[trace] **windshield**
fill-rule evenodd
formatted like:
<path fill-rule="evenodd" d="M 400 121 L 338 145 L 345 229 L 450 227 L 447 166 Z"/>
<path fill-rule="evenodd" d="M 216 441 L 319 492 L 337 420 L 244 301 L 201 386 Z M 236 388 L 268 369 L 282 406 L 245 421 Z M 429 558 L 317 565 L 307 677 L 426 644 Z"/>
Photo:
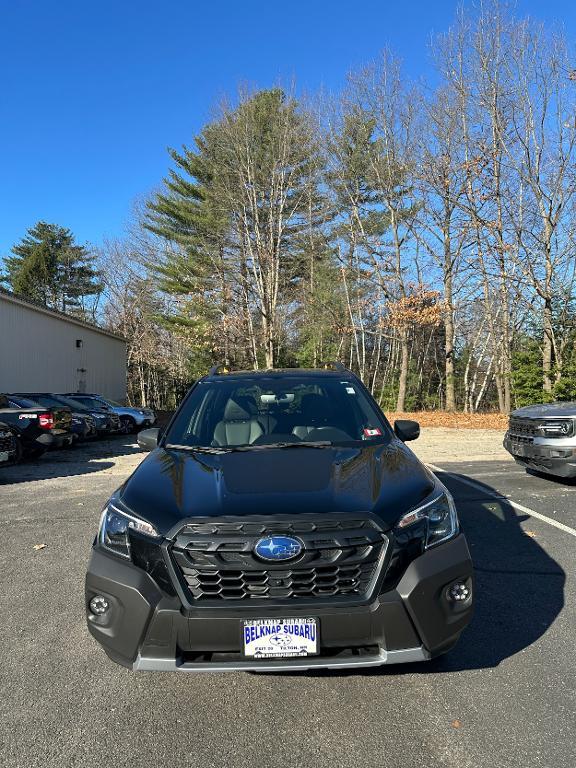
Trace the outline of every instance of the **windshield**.
<path fill-rule="evenodd" d="M 98 411 L 107 410 L 108 406 L 104 402 L 99 400 L 95 398 L 79 396 L 68 398 L 75 403 L 78 403 L 83 406 L 92 411 Z"/>
<path fill-rule="evenodd" d="M 54 396 L 54 400 L 58 402 L 59 404 L 64 405 L 74 410 L 81 412 L 89 412 L 89 408 L 79 402 L 62 395 L 58 395 Z"/>
<path fill-rule="evenodd" d="M 46 394 L 33 394 L 32 396 L 36 401 L 38 403 L 45 407 L 55 407 L 60 408 L 66 405 L 68 407 L 73 409 L 77 406 L 68 403 L 64 403 L 58 395 L 58 397 Z"/>
<path fill-rule="evenodd" d="M 166 445 L 176 447 L 228 448 L 282 445 L 289 446 L 301 443 L 346 445 L 389 439 L 392 433 L 383 415 L 366 395 L 358 382 L 352 379 L 323 376 L 275 376 L 224 377 L 220 380 L 201 381 L 197 384 L 166 436 Z"/>
<path fill-rule="evenodd" d="M 115 401 L 111 399 L 101 397 L 103 398 L 100 398 L 103 402 L 113 407 L 125 407 L 122 404 Z"/>
<path fill-rule="evenodd" d="M 9 399 L 10 401 L 20 408 L 36 408 L 41 407 L 39 403 L 28 398 L 20 397 L 21 396 L 16 397 L 11 395 Z"/>

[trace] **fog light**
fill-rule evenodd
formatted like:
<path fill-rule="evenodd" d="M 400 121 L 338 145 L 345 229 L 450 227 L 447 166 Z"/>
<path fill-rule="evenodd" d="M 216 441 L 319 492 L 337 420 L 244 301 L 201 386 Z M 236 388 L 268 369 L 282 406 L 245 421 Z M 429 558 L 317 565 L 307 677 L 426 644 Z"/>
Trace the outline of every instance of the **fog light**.
<path fill-rule="evenodd" d="M 571 450 L 550 449 L 549 454 L 550 458 L 570 458 L 574 452 Z"/>
<path fill-rule="evenodd" d="M 463 602 L 469 599 L 471 595 L 471 588 L 464 582 L 455 582 L 448 588 L 447 593 L 448 599 L 455 602 Z"/>
<path fill-rule="evenodd" d="M 105 597 L 101 595 L 97 595 L 90 600 L 89 607 L 90 611 L 95 615 L 102 615 L 106 613 L 109 609 L 110 605 L 108 601 Z"/>

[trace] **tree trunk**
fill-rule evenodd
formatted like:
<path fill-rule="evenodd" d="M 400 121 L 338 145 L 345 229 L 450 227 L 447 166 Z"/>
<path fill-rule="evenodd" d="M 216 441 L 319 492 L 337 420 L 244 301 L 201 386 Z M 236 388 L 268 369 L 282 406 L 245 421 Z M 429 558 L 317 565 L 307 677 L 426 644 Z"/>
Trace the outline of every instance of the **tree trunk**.
<path fill-rule="evenodd" d="M 267 369 L 273 369 L 275 360 L 274 339 L 274 334 L 273 325 L 266 309 L 262 314 L 262 326 L 264 341 L 265 367 Z"/>
<path fill-rule="evenodd" d="M 456 410 L 455 393 L 454 360 L 454 312 L 452 302 L 452 276 L 448 272 L 445 277 L 445 283 L 444 287 L 446 304 L 445 309 L 444 330 L 445 328 L 445 368 L 446 390 L 446 410 L 452 412 Z"/>
<path fill-rule="evenodd" d="M 544 224 L 545 238 L 545 276 L 543 318 L 543 359 L 542 363 L 543 379 L 543 388 L 546 393 L 551 393 L 553 385 L 552 374 L 552 369 L 554 338 L 553 320 L 552 311 L 552 280 L 553 272 L 551 252 L 552 227 L 548 218 L 545 218 Z"/>
<path fill-rule="evenodd" d="M 407 385 L 409 364 L 409 354 L 408 333 L 408 329 L 401 329 L 400 335 L 401 360 L 399 378 L 399 386 L 396 407 L 396 412 L 403 412 L 405 409 L 405 405 Z"/>
<path fill-rule="evenodd" d="M 543 361 L 542 365 L 543 373 L 543 388 L 546 393 L 551 393 L 553 388 L 552 368 L 553 346 L 553 329 L 552 304 L 550 296 L 547 296 L 544 301 L 543 318 Z"/>

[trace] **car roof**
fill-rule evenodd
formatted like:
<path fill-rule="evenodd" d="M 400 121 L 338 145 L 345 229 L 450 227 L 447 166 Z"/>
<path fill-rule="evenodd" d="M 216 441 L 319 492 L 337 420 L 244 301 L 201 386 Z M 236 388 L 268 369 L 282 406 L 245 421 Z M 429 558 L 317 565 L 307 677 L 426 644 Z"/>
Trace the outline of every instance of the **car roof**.
<path fill-rule="evenodd" d="M 342 366 L 342 369 L 324 368 L 280 368 L 260 370 L 219 371 L 211 372 L 200 380 L 205 381 L 210 381 L 234 378 L 281 378 L 285 377 L 310 378 L 326 377 L 329 378 L 356 377 L 354 373 Z"/>
<path fill-rule="evenodd" d="M 71 397 L 73 398 L 79 396 L 93 398 L 98 398 L 103 399 L 101 395 L 90 393 L 80 392 L 77 392 L 73 393 L 66 393 L 62 396 Z"/>
<path fill-rule="evenodd" d="M 33 395 L 37 395 L 55 397 L 61 396 L 55 393 L 44 391 L 35 391 L 33 392 L 23 392 L 11 393 L 15 396 L 25 397 L 29 397 Z"/>

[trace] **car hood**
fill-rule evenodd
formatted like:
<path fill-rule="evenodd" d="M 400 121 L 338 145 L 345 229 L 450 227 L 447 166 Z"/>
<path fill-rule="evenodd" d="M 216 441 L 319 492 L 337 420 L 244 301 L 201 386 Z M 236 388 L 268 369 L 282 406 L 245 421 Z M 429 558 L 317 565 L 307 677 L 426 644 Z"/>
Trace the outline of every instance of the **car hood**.
<path fill-rule="evenodd" d="M 549 418 L 576 417 L 576 402 L 559 402 L 550 404 L 540 404 L 523 407 L 512 412 L 511 416 L 522 418 L 530 418 L 534 419 Z"/>
<path fill-rule="evenodd" d="M 255 450 L 214 455 L 158 448 L 145 459 L 117 492 L 116 498 L 124 508 L 149 522 L 163 535 L 173 535 L 183 522 L 196 517 L 316 513 L 350 513 L 369 512 L 378 516 L 385 527 L 391 527 L 401 515 L 429 495 L 435 485 L 434 477 L 402 442 L 394 438 L 389 443 L 358 448 L 303 448 Z"/>

